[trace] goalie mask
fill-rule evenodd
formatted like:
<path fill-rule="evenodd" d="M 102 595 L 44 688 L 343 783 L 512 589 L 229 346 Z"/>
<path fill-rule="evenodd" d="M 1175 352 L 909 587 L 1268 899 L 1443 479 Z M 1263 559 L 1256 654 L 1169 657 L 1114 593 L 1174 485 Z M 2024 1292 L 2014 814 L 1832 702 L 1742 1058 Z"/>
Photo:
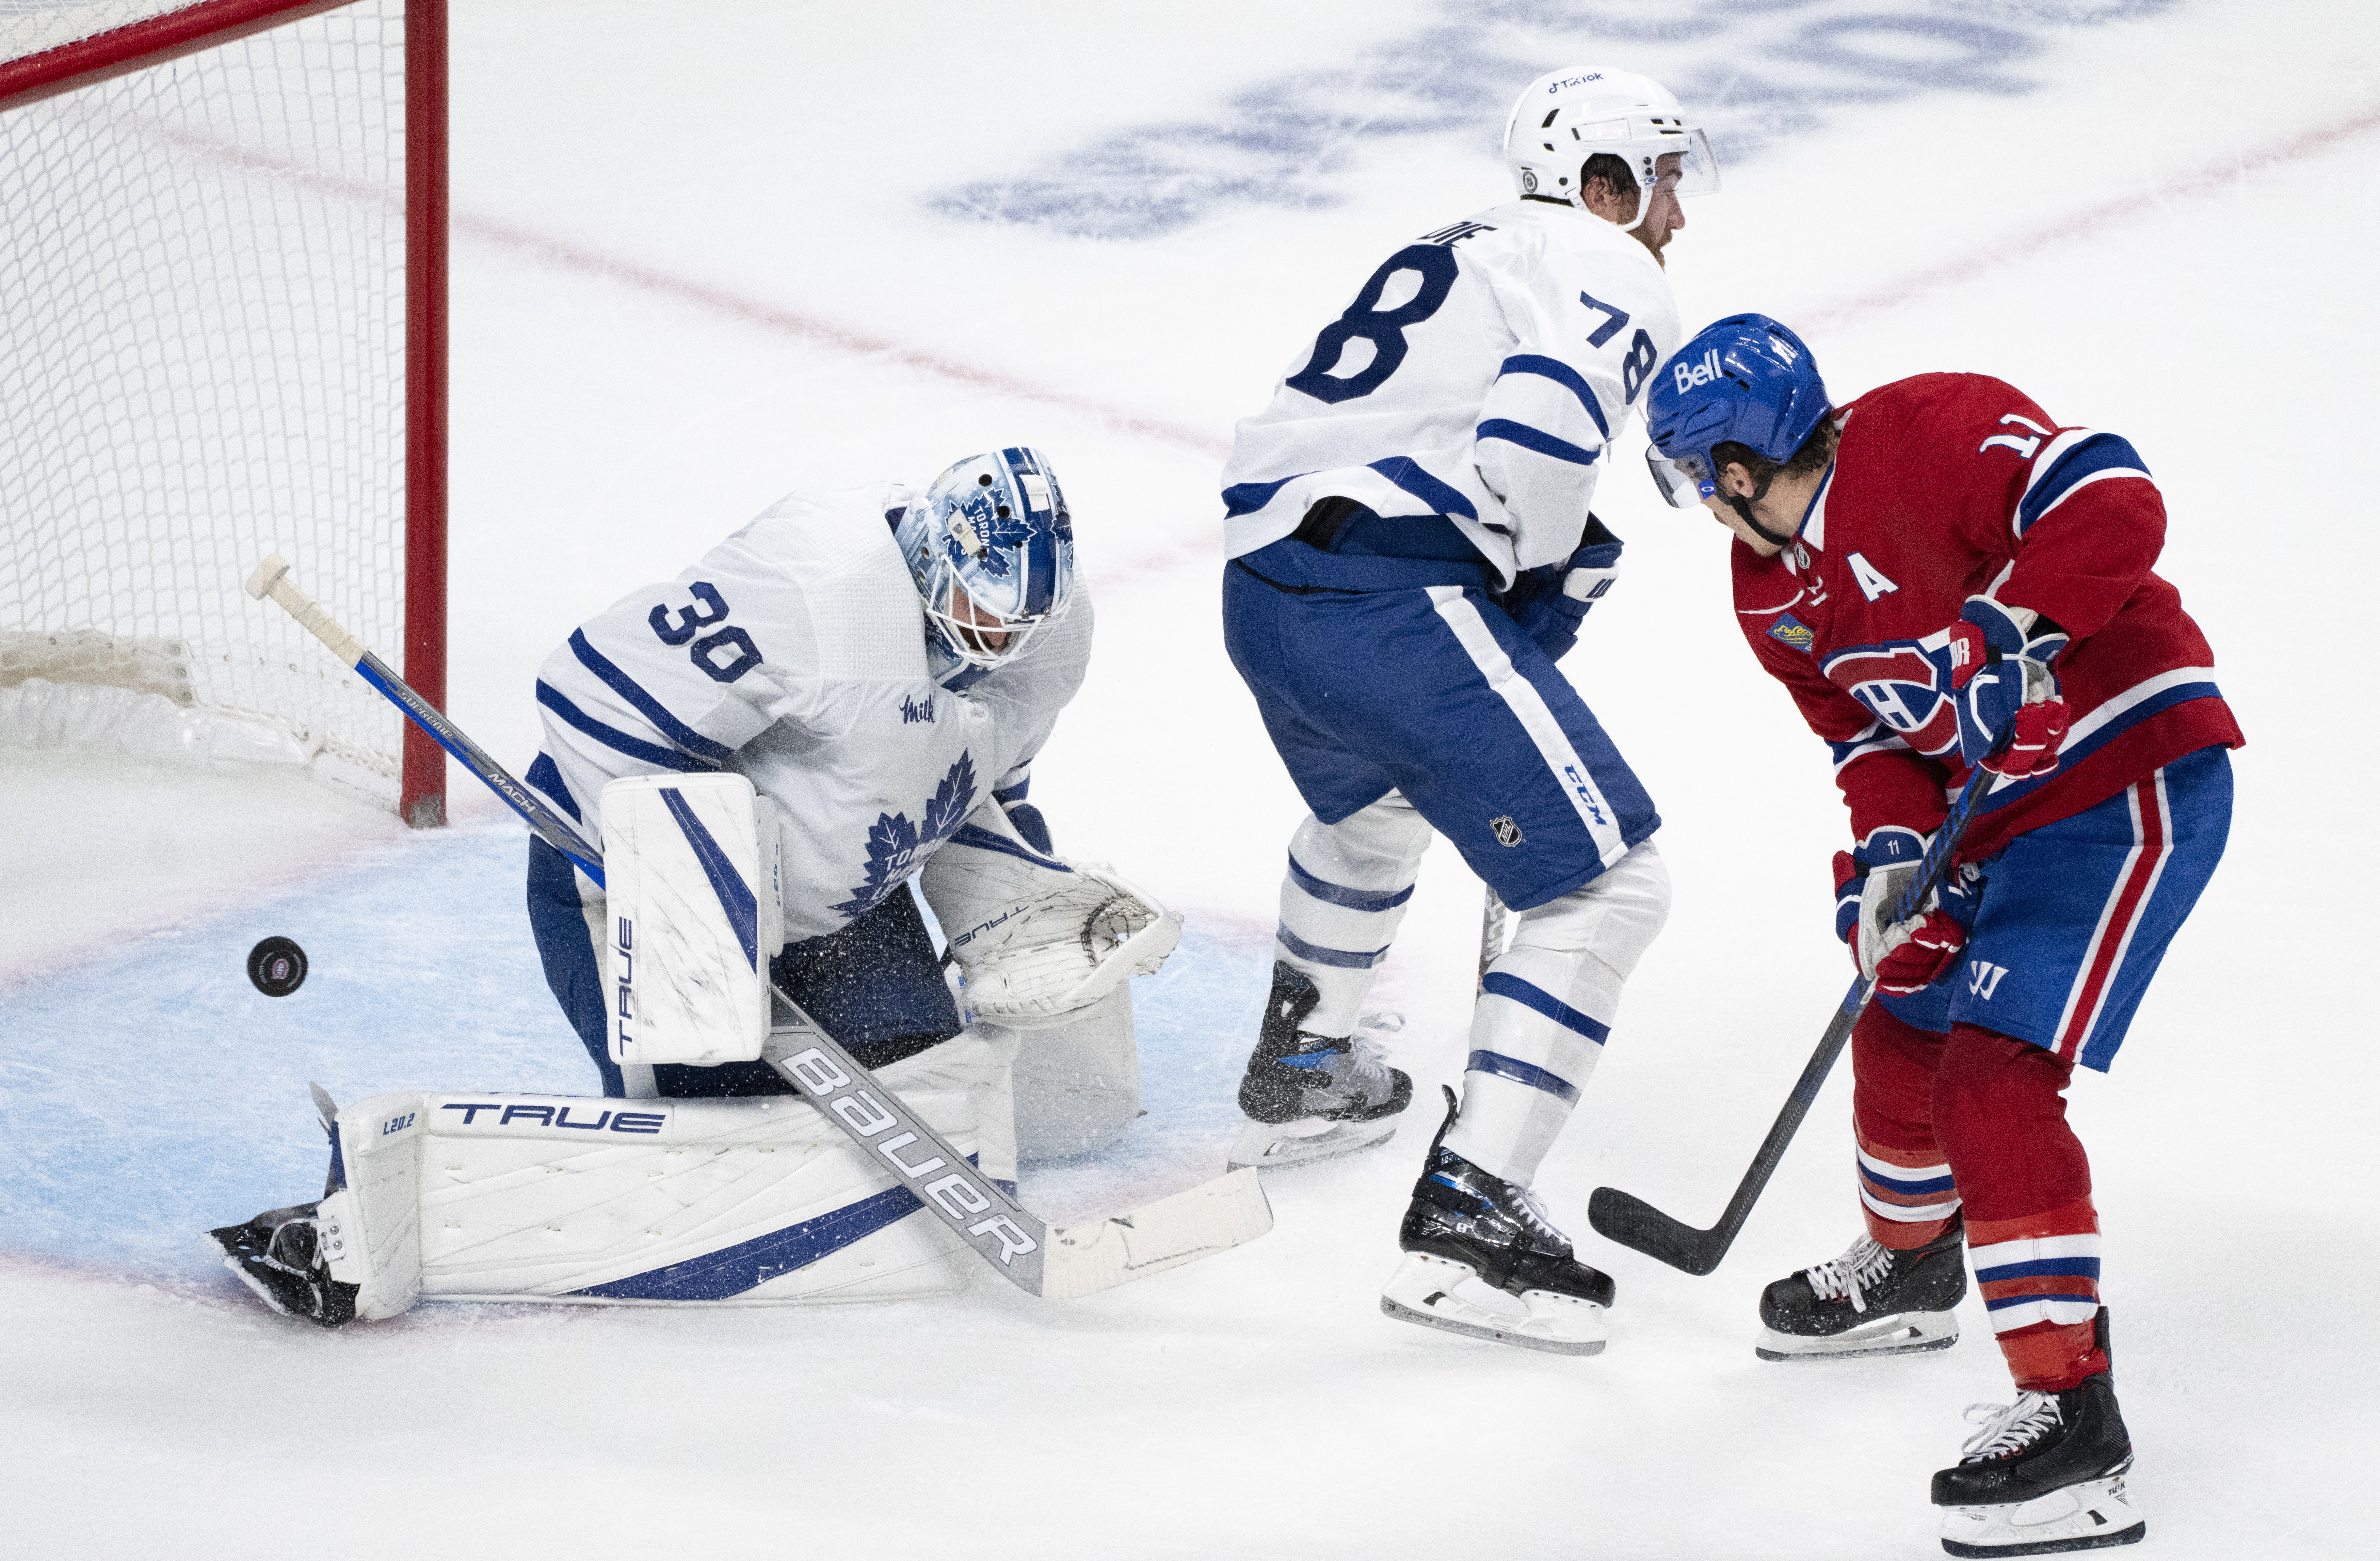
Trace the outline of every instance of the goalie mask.
<path fill-rule="evenodd" d="M 1619 226 L 1631 232 L 1642 225 L 1653 210 L 1650 193 L 1666 177 L 1658 167 L 1659 159 L 1675 153 L 1682 157 L 1671 187 L 1681 195 L 1711 193 L 1719 188 L 1718 166 L 1703 130 L 1686 121 L 1675 95 L 1657 81 L 1635 72 L 1576 66 L 1550 72 L 1524 90 L 1508 120 L 1503 147 L 1520 195 L 1564 201 L 1583 210 L 1583 165 L 1600 152 L 1615 155 L 1627 165 L 1639 189 L 1635 218 Z"/>
<path fill-rule="evenodd" d="M 1053 472 L 1038 449 L 1014 446 L 964 458 L 942 472 L 896 522 L 895 534 L 922 599 L 938 679 L 962 667 L 986 672 L 1016 655 L 1038 629 L 1063 610 L 1073 588 L 1074 545 L 1070 514 Z"/>

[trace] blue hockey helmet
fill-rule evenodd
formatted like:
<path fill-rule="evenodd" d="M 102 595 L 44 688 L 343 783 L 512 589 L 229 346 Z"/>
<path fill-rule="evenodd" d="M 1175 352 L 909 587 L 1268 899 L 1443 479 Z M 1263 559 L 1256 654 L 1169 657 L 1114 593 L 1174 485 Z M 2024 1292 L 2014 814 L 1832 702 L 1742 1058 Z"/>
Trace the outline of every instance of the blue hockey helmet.
<path fill-rule="evenodd" d="M 963 458 L 941 473 L 896 523 L 895 533 L 924 604 L 930 645 L 966 666 L 987 671 L 1017 654 L 1035 632 L 1065 607 L 1074 584 L 1074 543 L 1070 513 L 1053 471 L 1041 453 L 1030 446 L 1012 446 Z"/>
<path fill-rule="evenodd" d="M 1783 462 L 1799 449 L 1831 407 L 1810 349 L 1790 328 L 1764 314 L 1743 314 L 1721 320 L 1703 329 L 1667 361 L 1646 400 L 1647 465 L 1667 501 L 1676 507 L 1693 507 L 1717 493 L 1714 445 L 1730 441 L 1746 445 L 1767 460 Z"/>

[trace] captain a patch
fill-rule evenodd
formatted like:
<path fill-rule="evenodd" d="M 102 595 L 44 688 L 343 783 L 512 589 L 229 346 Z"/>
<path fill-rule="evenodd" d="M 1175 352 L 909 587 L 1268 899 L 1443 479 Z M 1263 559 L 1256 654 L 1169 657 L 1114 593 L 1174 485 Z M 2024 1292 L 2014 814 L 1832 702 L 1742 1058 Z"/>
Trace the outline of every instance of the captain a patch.
<path fill-rule="evenodd" d="M 1814 652 L 1815 630 L 1789 613 L 1779 616 L 1767 629 L 1768 634 L 1787 645 L 1806 654 Z"/>

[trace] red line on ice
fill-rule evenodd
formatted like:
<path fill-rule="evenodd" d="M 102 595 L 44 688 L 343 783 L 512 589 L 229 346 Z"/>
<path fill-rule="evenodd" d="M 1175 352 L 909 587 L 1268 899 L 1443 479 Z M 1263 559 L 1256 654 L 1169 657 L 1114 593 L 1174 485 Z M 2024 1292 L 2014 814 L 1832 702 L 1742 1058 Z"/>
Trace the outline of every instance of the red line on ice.
<path fill-rule="evenodd" d="M 457 213 L 451 220 L 455 231 L 570 270 L 636 287 L 808 342 L 875 358 L 970 388 L 1047 403 L 1089 415 L 1113 428 L 1219 457 L 1228 451 L 1228 443 L 1210 432 L 1152 418 L 1123 414 L 1093 398 L 1059 391 L 832 323 L 785 308 L 667 273 L 628 258 L 566 241 L 484 216 Z"/>
<path fill-rule="evenodd" d="M 2210 162 L 2194 172 L 2143 193 L 2105 202 L 2035 229 L 1984 253 L 1944 263 L 1844 300 L 1831 312 L 1830 323 L 1838 324 L 1896 307 L 1925 292 L 1970 281 L 2055 245 L 2114 225 L 2153 214 L 2168 202 L 2213 193 L 2252 174 L 2296 161 L 2380 127 L 2380 108 L 2374 108 L 2328 127 L 2266 146 L 2259 151 Z"/>

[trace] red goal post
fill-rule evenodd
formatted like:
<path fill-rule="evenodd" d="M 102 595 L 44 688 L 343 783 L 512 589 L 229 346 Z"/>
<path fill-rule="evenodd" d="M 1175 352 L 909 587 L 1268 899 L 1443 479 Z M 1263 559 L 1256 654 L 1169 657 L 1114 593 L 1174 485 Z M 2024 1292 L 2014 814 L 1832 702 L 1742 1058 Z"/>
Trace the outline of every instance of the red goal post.
<path fill-rule="evenodd" d="M 0 310 L 0 742 L 109 747 L 153 757 L 291 762 L 392 804 L 416 826 L 444 822 L 444 755 L 352 673 L 327 665 L 285 619 L 239 590 L 255 559 L 278 549 L 307 569 L 323 598 L 435 705 L 446 702 L 446 0 L 0 0 L 0 217 L 9 280 Z"/>

